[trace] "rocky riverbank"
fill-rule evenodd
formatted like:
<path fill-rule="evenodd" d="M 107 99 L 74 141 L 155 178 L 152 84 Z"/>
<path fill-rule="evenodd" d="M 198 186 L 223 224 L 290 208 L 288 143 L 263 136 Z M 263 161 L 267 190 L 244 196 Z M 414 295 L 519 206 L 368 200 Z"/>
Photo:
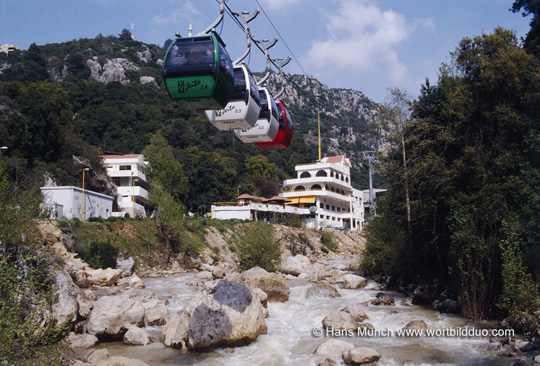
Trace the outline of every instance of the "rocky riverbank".
<path fill-rule="evenodd" d="M 318 365 L 348 364 L 352 365 L 384 363 L 394 359 L 383 345 L 382 351 L 371 342 L 368 346 L 356 341 L 360 332 L 382 332 L 383 328 L 377 312 L 379 308 L 405 309 L 413 302 L 413 298 L 380 292 L 383 288 L 375 284 L 368 290 L 369 297 L 361 301 L 351 301 L 350 294 L 360 294 L 368 283 L 358 272 L 363 244 L 349 233 L 339 233 L 345 237 L 337 242 L 338 252 L 325 253 L 314 245 L 302 248 L 290 240 L 282 247 L 283 258 L 280 273 L 269 273 L 258 267 L 241 273 L 237 271 L 233 253 L 222 256 L 223 260 L 215 261 L 203 253 L 199 258 L 194 258 L 189 277 L 190 297 L 171 308 L 171 296 L 161 296 L 145 288 L 144 277 L 173 276 L 187 271 L 177 262 L 167 268 L 136 268 L 134 259 L 118 259 L 117 269 L 94 270 L 65 248 L 63 235 L 52 220 L 40 224 L 44 245 L 62 259 L 65 268 L 57 270 L 58 301 L 54 313 L 58 325 L 67 324 L 72 330 L 68 339 L 72 347 L 85 356 L 77 363 L 89 365 L 144 365 L 149 363 L 112 354 L 104 347 L 110 342 L 120 341 L 134 347 L 160 343 L 181 353 L 206 352 L 218 348 L 233 353 L 236 347 L 250 344 L 268 333 L 269 323 L 276 322 L 269 309 L 275 304 L 296 303 L 297 299 L 291 299 L 291 285 L 301 280 L 306 288 L 302 296 L 308 304 L 331 302 L 346 294 L 348 304 L 335 311 L 317 312 L 319 320 L 309 319 L 317 345 L 307 353 L 310 357 L 318 356 Z M 537 348 L 533 339 L 515 342 L 511 338 L 493 338 L 493 349 L 502 349 L 511 360 Z M 423 319 L 410 318 L 405 325 L 390 331 L 405 330 L 427 331 L 433 324 Z M 291 228 L 278 228 L 280 238 L 291 238 Z M 209 239 L 219 246 L 219 235 L 213 230 L 208 230 Z M 523 356 L 523 362 L 533 365 L 531 356 Z M 330 340 L 317 339 L 319 331 Z"/>

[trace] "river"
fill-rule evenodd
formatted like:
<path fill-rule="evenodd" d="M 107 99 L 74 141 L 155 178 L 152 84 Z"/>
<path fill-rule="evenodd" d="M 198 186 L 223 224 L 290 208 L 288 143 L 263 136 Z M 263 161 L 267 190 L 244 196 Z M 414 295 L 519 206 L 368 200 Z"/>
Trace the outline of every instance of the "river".
<path fill-rule="evenodd" d="M 256 365 L 266 366 L 305 365 L 316 365 L 327 357 L 313 354 L 318 345 L 332 338 L 331 334 L 316 336 L 322 329 L 321 320 L 331 312 L 340 310 L 347 305 L 364 303 L 374 298 L 378 292 L 375 283 L 369 282 L 365 288 L 357 290 L 338 289 L 342 298 L 305 298 L 306 291 L 313 284 L 306 280 L 294 279 L 289 281 L 291 289 L 290 298 L 286 303 L 268 303 L 269 315 L 266 319 L 268 330 L 267 335 L 262 335 L 251 345 L 228 350 L 220 349 L 207 353 L 182 354 L 179 350 L 166 347 L 159 343 L 143 346 L 126 346 L 119 342 L 103 344 L 114 357 L 120 355 L 141 360 L 152 366 L 177 365 L 231 366 Z M 496 344 L 481 336 L 461 337 L 450 334 L 476 326 L 461 316 L 443 314 L 414 305 L 401 305 L 399 293 L 384 292 L 396 298 L 396 306 L 362 306 L 370 322 L 379 333 L 378 337 L 372 337 L 356 333 L 337 338 L 357 345 L 376 349 L 382 356 L 378 363 L 379 366 L 473 365 L 478 366 L 509 366 L 517 359 L 501 356 L 494 351 Z M 187 284 L 193 280 L 193 274 L 182 274 L 168 277 L 144 279 L 146 288 L 169 300 L 169 312 L 181 310 L 184 303 L 199 292 Z M 424 320 L 430 330 L 437 329 L 439 333 L 432 336 L 412 337 L 401 336 L 397 333 L 411 320 Z M 150 332 L 159 337 L 160 329 L 149 327 Z M 339 358 L 334 357 L 338 364 L 342 364 Z"/>

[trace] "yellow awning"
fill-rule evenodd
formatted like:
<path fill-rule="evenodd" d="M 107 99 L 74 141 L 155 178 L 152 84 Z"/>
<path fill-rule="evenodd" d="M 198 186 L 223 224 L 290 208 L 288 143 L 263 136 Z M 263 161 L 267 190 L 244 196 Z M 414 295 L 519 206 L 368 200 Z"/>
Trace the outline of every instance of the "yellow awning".
<path fill-rule="evenodd" d="M 290 202 L 286 202 L 285 204 L 287 205 L 305 203 L 315 203 L 315 196 L 309 196 L 305 197 L 287 197 L 292 201 Z"/>

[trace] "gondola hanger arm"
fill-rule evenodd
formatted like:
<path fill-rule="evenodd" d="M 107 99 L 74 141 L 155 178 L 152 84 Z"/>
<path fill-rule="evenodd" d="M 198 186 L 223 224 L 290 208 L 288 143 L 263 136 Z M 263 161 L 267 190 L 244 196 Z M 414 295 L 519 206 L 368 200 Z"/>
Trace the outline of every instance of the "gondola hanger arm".
<path fill-rule="evenodd" d="M 249 55 L 251 48 L 251 35 L 248 23 L 254 19 L 259 14 L 260 10 L 256 9 L 253 13 L 245 12 L 239 13 L 241 12 L 234 12 L 233 14 L 238 17 L 242 18 L 246 35 L 247 43 L 247 47 L 243 54 L 233 62 L 233 67 L 239 66 L 245 58 Z"/>
<path fill-rule="evenodd" d="M 268 39 L 258 40 L 254 40 L 254 41 L 262 46 L 267 60 L 267 68 L 265 76 L 262 78 L 257 82 L 257 86 L 259 86 L 263 84 L 268 78 L 270 74 L 271 70 L 271 66 L 272 62 L 269 56 L 268 51 L 268 50 L 276 44 L 279 38 L 275 38 L 271 41 L 267 40 Z"/>
<path fill-rule="evenodd" d="M 220 13 L 215 21 L 209 26 L 204 30 L 196 35 L 197 36 L 201 36 L 205 35 L 209 33 L 219 25 L 223 19 L 225 11 L 225 3 L 229 0 L 218 0 L 218 1 L 220 5 Z"/>
<path fill-rule="evenodd" d="M 286 59 L 280 58 L 272 59 L 270 60 L 278 66 L 280 77 L 281 75 L 284 80 L 283 76 L 283 72 L 282 68 L 288 64 L 291 60 L 291 56 Z M 276 100 L 280 98 L 283 93 L 285 89 L 284 85 L 283 84 L 280 90 L 280 91 L 276 93 L 273 97 Z"/>

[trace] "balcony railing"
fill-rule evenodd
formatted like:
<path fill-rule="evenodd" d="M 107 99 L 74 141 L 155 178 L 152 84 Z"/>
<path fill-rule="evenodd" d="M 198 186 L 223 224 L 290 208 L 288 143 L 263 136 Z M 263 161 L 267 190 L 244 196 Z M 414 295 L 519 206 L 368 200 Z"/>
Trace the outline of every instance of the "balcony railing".
<path fill-rule="evenodd" d="M 134 186 L 120 186 L 122 187 L 117 187 L 117 190 L 120 195 L 132 197 L 134 194 L 136 198 L 144 200 L 148 200 L 148 191 L 142 187 L 138 186 L 132 187 Z"/>

